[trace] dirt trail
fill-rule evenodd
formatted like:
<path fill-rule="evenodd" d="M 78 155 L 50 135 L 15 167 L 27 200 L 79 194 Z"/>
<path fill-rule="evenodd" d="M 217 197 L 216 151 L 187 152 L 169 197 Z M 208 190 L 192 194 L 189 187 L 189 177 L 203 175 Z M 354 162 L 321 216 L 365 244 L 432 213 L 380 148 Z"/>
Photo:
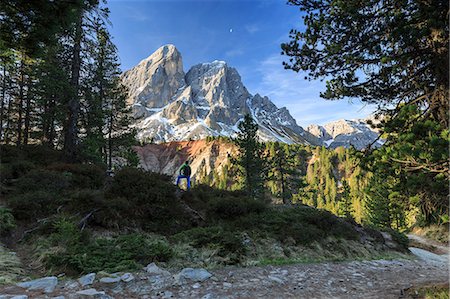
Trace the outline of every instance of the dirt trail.
<path fill-rule="evenodd" d="M 407 294 L 409 289 L 425 286 L 448 284 L 449 272 L 447 255 L 440 255 L 418 248 L 412 248 L 412 255 L 407 259 L 319 263 L 278 266 L 250 267 L 245 268 L 231 267 L 210 271 L 214 276 L 203 282 L 186 281 L 180 284 L 170 275 L 164 278 L 155 278 L 144 272 L 135 273 L 136 279 L 128 283 L 120 283 L 115 285 L 96 283 L 92 286 L 97 290 L 106 292 L 108 298 L 199 298 L 203 299 L 234 298 L 334 298 L 414 298 Z M 30 298 L 51 298 L 57 295 L 63 295 L 67 298 L 82 298 L 73 295 L 74 291 L 70 291 L 63 287 L 48 295 L 27 293 Z M 10 293 L 23 294 L 24 290 L 19 290 L 15 287 L 7 287 L 0 290 L 0 294 Z"/>
<path fill-rule="evenodd" d="M 439 255 L 445 254 L 449 255 L 449 247 L 442 243 L 432 240 L 413 234 L 407 234 L 408 238 L 409 238 L 411 243 L 424 246 L 420 248 L 425 249 Z"/>
<path fill-rule="evenodd" d="M 380 260 L 376 261 L 334 263 L 308 264 L 274 267 L 275 266 L 221 270 L 214 273 L 219 281 L 208 281 L 196 286 L 184 287 L 175 287 L 171 289 L 176 298 L 202 298 L 206 299 L 221 298 L 402 298 L 404 291 L 414 286 L 444 283 L 448 282 L 448 268 L 446 263 L 432 263 L 416 260 L 397 260 L 391 261 Z"/>
<path fill-rule="evenodd" d="M 178 286 L 170 277 L 158 286 L 145 274 L 136 274 L 136 281 L 116 286 L 108 285 L 94 284 L 95 289 L 104 291 L 113 298 L 200 298 L 204 299 L 231 298 L 385 298 L 409 298 L 405 294 L 408 289 L 425 285 L 433 285 L 447 283 L 449 274 L 447 263 L 431 263 L 427 261 L 402 259 L 395 260 L 360 261 L 346 262 L 332 262 L 316 264 L 306 264 L 241 268 L 233 267 L 212 271 L 213 277 L 201 283 L 188 282 Z M 64 295 L 68 298 L 77 298 L 60 289 L 47 297 L 42 294 L 35 296 L 27 292 L 28 298 L 51 298 L 56 295 Z M 12 293 L 12 289 L 0 289 L 0 293 Z M 14 293 L 19 294 L 17 288 Z"/>

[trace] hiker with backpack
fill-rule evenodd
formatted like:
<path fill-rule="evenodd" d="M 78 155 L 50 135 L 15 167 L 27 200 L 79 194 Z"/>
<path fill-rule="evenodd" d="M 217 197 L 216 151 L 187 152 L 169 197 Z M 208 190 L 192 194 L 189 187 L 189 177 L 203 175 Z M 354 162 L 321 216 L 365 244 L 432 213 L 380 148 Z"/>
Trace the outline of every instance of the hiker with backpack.
<path fill-rule="evenodd" d="M 186 161 L 181 167 L 177 178 L 176 185 L 178 186 L 181 179 L 185 178 L 187 181 L 187 190 L 191 189 L 190 188 L 190 181 L 191 169 L 189 165 L 189 161 Z"/>

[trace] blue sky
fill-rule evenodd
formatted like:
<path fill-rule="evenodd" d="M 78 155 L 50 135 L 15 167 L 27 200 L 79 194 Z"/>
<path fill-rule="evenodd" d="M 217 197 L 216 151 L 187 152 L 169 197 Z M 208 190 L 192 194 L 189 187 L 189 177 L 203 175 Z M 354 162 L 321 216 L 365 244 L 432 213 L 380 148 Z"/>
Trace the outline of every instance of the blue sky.
<path fill-rule="evenodd" d="M 372 112 L 373 108 L 365 106 L 358 101 L 328 101 L 319 97 L 319 92 L 324 89 L 324 82 L 316 81 L 306 81 L 303 74 L 284 69 L 281 63 L 286 58 L 281 55 L 280 43 L 288 41 L 289 29 L 302 27 L 299 8 L 289 5 L 283 0 L 126 0 L 108 0 L 108 6 L 111 11 L 110 17 L 112 24 L 111 33 L 118 48 L 123 70 L 127 70 L 165 44 L 174 44 L 182 54 L 185 72 L 194 64 L 216 60 L 223 60 L 237 69 L 250 93 L 268 96 L 279 107 L 286 106 L 299 125 L 304 127 L 310 124 L 322 124 L 342 118 L 348 119 L 365 117 Z"/>

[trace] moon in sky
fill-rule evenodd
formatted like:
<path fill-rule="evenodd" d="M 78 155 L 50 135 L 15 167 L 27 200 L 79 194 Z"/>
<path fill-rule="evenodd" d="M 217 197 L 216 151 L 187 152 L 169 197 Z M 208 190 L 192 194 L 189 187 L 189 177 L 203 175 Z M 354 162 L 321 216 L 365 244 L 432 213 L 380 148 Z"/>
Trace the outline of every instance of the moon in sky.
<path fill-rule="evenodd" d="M 229 32 L 232 33 L 233 31 L 233 29 L 229 29 Z"/>

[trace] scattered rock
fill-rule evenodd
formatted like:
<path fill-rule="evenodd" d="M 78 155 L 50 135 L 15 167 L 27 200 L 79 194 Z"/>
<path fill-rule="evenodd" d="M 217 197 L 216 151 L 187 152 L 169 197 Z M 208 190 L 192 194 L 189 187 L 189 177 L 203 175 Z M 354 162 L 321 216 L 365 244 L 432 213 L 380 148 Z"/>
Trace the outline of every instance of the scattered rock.
<path fill-rule="evenodd" d="M 232 286 L 232 284 L 227 282 L 224 282 L 223 285 L 224 288 L 231 288 Z"/>
<path fill-rule="evenodd" d="M 172 292 L 170 291 L 164 291 L 163 295 L 162 296 L 163 299 L 166 299 L 174 297 Z"/>
<path fill-rule="evenodd" d="M 196 284 L 192 285 L 192 288 L 197 289 L 201 287 L 202 286 L 198 283 L 194 283 Z"/>
<path fill-rule="evenodd" d="M 182 278 L 199 282 L 203 282 L 211 277 L 213 275 L 206 270 L 202 268 L 197 269 L 191 268 L 185 268 L 181 270 L 181 271 L 178 275 L 179 278 Z"/>
<path fill-rule="evenodd" d="M 121 273 L 112 273 L 114 274 L 110 274 L 110 276 L 104 277 L 99 280 L 102 283 L 111 284 L 120 282 L 121 280 L 122 275 L 119 274 Z"/>
<path fill-rule="evenodd" d="M 70 280 L 65 283 L 63 288 L 69 290 L 73 290 L 79 288 L 80 285 L 79 282 L 72 280 Z"/>
<path fill-rule="evenodd" d="M 65 299 L 65 297 L 63 296 L 59 296 L 55 297 L 50 298 L 52 299 Z"/>
<path fill-rule="evenodd" d="M 162 275 L 167 276 L 171 275 L 171 273 L 165 270 L 158 267 L 155 263 L 150 263 L 152 264 L 148 264 L 144 269 L 148 274 L 155 275 Z"/>
<path fill-rule="evenodd" d="M 88 289 L 76 292 L 77 295 L 82 298 L 90 298 L 107 299 L 113 299 L 103 291 L 97 291 L 96 289 L 90 288 L 92 289 Z"/>
<path fill-rule="evenodd" d="M 95 273 L 90 273 L 88 274 L 83 276 L 78 279 L 78 281 L 82 287 L 86 287 L 84 286 L 90 285 L 94 282 L 96 275 Z"/>
<path fill-rule="evenodd" d="M 275 276 L 270 275 L 267 277 L 271 280 L 280 284 L 283 284 L 284 282 L 283 280 Z"/>
<path fill-rule="evenodd" d="M 134 280 L 136 278 L 132 275 L 134 274 L 128 273 L 123 274 L 121 277 L 120 277 L 122 281 L 126 282 L 130 282 Z"/>
<path fill-rule="evenodd" d="M 0 299 L 28 299 L 28 296 L 24 295 L 0 295 Z"/>
<path fill-rule="evenodd" d="M 19 283 L 18 282 L 17 286 L 24 288 L 28 290 L 42 290 L 47 293 L 49 293 L 53 292 L 58 282 L 58 281 L 57 277 L 53 276 L 49 277 L 46 277 L 30 281 Z"/>

